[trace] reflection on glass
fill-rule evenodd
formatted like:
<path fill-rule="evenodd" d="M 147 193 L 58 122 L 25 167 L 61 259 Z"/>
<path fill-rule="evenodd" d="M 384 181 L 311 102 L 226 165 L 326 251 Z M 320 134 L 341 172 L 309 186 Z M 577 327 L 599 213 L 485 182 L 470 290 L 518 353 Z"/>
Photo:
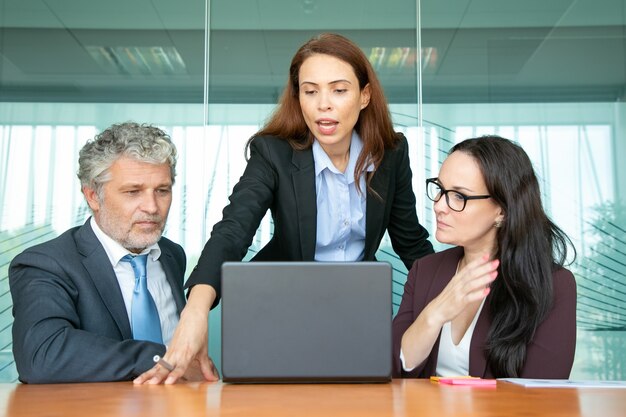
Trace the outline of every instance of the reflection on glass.
<path fill-rule="evenodd" d="M 119 46 L 85 46 L 86 50 L 102 69 L 108 73 L 128 75 L 183 75 L 187 74 L 187 69 L 184 61 L 175 47 L 149 46 L 151 47 L 135 46 L 129 46 L 125 47 Z"/>
<path fill-rule="evenodd" d="M 622 330 L 616 331 L 600 331 L 578 330 L 576 354 L 573 371 L 570 377 L 573 379 L 610 380 L 624 380 L 626 375 L 626 335 L 626 331 Z"/>

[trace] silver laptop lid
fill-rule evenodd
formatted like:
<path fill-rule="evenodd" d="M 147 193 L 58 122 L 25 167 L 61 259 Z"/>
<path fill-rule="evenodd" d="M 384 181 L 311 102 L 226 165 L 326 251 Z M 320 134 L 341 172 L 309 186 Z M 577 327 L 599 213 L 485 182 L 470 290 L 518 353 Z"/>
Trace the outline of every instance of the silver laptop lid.
<path fill-rule="evenodd" d="M 382 382 L 391 380 L 391 326 L 392 316 L 391 291 L 392 281 L 390 264 L 382 262 L 326 263 L 318 262 L 245 262 L 241 263 L 225 263 L 222 268 L 222 372 L 224 382 Z"/>

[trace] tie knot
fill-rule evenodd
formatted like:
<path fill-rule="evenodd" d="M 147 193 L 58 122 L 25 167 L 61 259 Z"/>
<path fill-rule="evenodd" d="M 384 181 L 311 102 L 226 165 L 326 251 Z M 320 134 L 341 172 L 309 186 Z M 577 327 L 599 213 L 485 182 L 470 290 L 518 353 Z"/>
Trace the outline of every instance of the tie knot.
<path fill-rule="evenodd" d="M 147 260 L 148 254 L 139 255 L 135 256 L 129 254 L 120 259 L 125 262 L 129 262 L 133 268 L 136 277 L 146 277 L 146 270 Z"/>

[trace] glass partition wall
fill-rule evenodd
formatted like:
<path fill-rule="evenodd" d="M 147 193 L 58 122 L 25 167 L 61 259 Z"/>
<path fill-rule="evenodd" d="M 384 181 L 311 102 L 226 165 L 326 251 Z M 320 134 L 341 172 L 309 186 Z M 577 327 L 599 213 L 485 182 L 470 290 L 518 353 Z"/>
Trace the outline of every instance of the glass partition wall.
<path fill-rule="evenodd" d="M 96 2 L 65 0 L 0 0 L 0 381 L 13 381 L 17 379 L 11 351 L 11 297 L 9 292 L 7 274 L 10 260 L 25 248 L 54 237 L 71 227 L 84 223 L 90 214 L 76 179 L 78 151 L 87 140 L 113 123 L 131 120 L 160 126 L 170 133 L 180 152 L 179 167 L 167 232 L 167 236 L 180 243 L 192 254 L 202 247 L 203 198 L 209 188 L 213 169 L 197 156 L 215 154 L 204 120 L 206 4 L 204 0 L 151 0 Z"/>
<path fill-rule="evenodd" d="M 17 377 L 11 354 L 11 304 L 7 276 L 9 261 L 26 247 L 50 239 L 89 217 L 76 177 L 77 153 L 86 140 L 112 123 L 130 120 L 158 125 L 170 133 L 180 152 L 176 185 L 166 235 L 184 246 L 191 270 L 245 165 L 244 144 L 271 112 L 286 82 L 289 62 L 297 47 L 317 33 L 328 31 L 342 33 L 358 43 L 372 62 L 383 83 L 397 130 L 404 132 L 409 140 L 418 214 L 423 224 L 434 233 L 432 205 L 424 196 L 424 179 L 435 175 L 450 146 L 463 139 L 493 132 L 519 142 L 529 153 L 541 178 L 545 204 L 552 217 L 573 239 L 579 256 L 571 268 L 577 277 L 579 338 L 573 378 L 625 379 L 626 230 L 626 178 L 621 160 L 626 154 L 623 96 L 625 81 L 625 1 L 560 0 L 556 1 L 464 0 L 335 1 L 325 0 L 157 0 L 94 2 L 30 0 L 0 0 L 0 381 L 14 381 Z M 394 265 L 393 302 L 398 306 L 407 272 L 385 240 L 377 257 Z M 220 363 L 220 307 L 210 314 L 210 353 Z M 250 256 L 271 237 L 272 223 L 265 217 L 250 249 Z"/>
<path fill-rule="evenodd" d="M 442 152 L 461 139 L 493 133 L 518 141 L 530 155 L 541 182 L 544 204 L 552 218 L 573 240 L 579 256 L 571 268 L 576 277 L 578 293 L 578 343 L 572 378 L 607 379 L 626 379 L 626 280 L 626 213 L 625 209 L 626 175 L 624 164 L 626 138 L 623 100 L 626 77 L 626 4 L 623 0 L 598 2 L 588 0 L 528 1 L 524 2 L 483 0 L 449 1 L 421 0 L 421 50 L 431 50 L 429 65 L 421 67 L 425 143 Z M 444 155 L 435 153 L 438 165 Z"/>

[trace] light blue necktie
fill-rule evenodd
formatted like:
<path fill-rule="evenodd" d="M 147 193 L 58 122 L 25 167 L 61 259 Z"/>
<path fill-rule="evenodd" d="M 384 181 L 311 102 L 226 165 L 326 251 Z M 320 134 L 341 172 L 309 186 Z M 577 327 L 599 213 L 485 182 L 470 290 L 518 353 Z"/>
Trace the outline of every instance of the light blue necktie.
<path fill-rule="evenodd" d="M 134 340 L 145 340 L 163 344 L 159 315 L 156 305 L 151 295 L 148 290 L 147 283 L 146 265 L 148 254 L 135 256 L 127 255 L 122 258 L 122 261 L 131 262 L 135 276 L 135 285 L 133 293 L 131 308 L 131 326 Z"/>

